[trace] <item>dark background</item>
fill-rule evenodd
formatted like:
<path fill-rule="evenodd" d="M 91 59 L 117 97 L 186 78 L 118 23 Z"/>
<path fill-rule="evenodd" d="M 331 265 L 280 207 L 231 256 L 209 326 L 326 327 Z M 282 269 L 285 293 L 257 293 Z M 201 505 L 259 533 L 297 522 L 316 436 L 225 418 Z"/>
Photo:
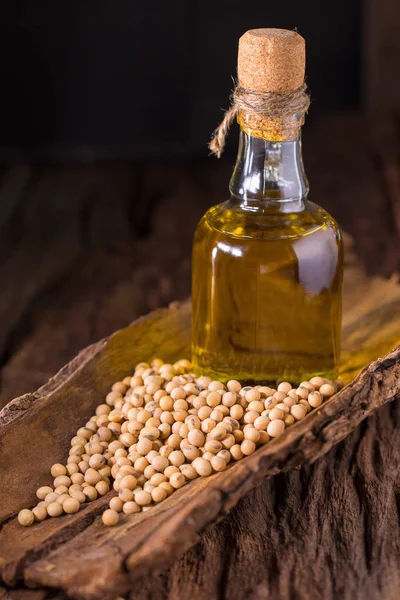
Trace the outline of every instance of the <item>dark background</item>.
<path fill-rule="evenodd" d="M 1 74 L 3 107 L 1 113 L 1 153 L 5 159 L 19 157 L 52 159 L 101 158 L 114 159 L 201 155 L 207 153 L 206 142 L 221 116 L 221 107 L 226 107 L 235 74 L 238 38 L 248 29 L 261 26 L 295 28 L 307 39 L 307 80 L 312 92 L 313 104 L 312 117 L 326 110 L 355 108 L 360 105 L 363 74 L 361 60 L 363 15 L 361 0 L 310 1 L 288 0 L 280 2 L 226 0 L 222 1 L 181 0 L 146 2 L 120 0 L 115 2 L 101 0 L 63 2 L 26 0 L 6 4 L 0 36 L 2 49 Z"/>
<path fill-rule="evenodd" d="M 313 98 L 303 135 L 305 167 L 311 186 L 311 198 L 330 211 L 354 242 L 356 251 L 368 271 L 387 277 L 400 270 L 400 142 L 400 5 L 398 0 L 285 0 L 277 3 L 263 0 L 197 1 L 74 1 L 27 0 L 1 3 L 0 17 L 0 406 L 14 397 L 42 385 L 79 350 L 151 310 L 190 295 L 190 252 L 194 227 L 208 206 L 226 200 L 229 179 L 234 164 L 238 127 L 232 126 L 228 148 L 221 160 L 208 156 L 207 141 L 228 105 L 235 72 L 238 39 L 249 27 L 297 28 L 307 41 L 307 81 Z"/>

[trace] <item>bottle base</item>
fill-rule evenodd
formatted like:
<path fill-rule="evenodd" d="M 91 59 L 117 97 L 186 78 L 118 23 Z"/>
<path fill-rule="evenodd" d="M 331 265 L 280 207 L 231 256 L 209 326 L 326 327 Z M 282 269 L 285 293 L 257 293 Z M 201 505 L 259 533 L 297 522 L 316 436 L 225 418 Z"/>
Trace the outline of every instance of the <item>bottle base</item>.
<path fill-rule="evenodd" d="M 289 369 L 283 372 L 271 372 L 267 370 L 255 372 L 250 372 L 239 369 L 235 370 L 231 368 L 227 369 L 218 369 L 199 363 L 194 356 L 192 359 L 193 366 L 193 370 L 197 377 L 204 376 L 210 377 L 213 380 L 217 380 L 225 383 L 230 380 L 238 380 L 244 385 L 276 385 L 283 381 L 287 381 L 293 385 L 298 385 L 303 381 L 308 381 L 312 378 L 318 376 L 328 379 L 332 381 L 337 379 L 338 374 L 337 370 L 332 368 L 315 370 L 293 370 Z"/>

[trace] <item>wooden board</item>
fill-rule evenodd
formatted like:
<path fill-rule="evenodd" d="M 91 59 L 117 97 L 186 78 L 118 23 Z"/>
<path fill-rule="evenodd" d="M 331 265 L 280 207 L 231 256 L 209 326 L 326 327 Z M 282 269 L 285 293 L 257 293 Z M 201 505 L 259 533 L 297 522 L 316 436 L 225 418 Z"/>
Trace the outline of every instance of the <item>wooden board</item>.
<path fill-rule="evenodd" d="M 66 593 L 83 598 L 107 598 L 104 585 L 113 586 L 113 598 L 124 589 L 124 599 L 220 600 L 303 598 L 319 600 L 391 600 L 399 596 L 400 404 L 397 400 L 380 408 L 352 433 L 313 464 L 303 464 L 301 469 L 266 477 L 244 495 L 219 524 L 213 521 L 193 537 L 199 540 L 168 568 L 163 558 L 151 563 L 152 576 L 132 581 L 141 571 L 127 571 L 128 551 L 119 538 L 97 546 L 97 534 L 104 530 L 95 523 L 104 506 L 100 500 L 78 515 L 49 521 L 38 538 L 31 530 L 14 529 L 12 517 L 3 521 L 0 554 L 7 560 L 0 567 L 12 587 L 0 588 L 1 600 L 45 600 L 66 598 Z M 206 207 L 225 199 L 233 161 L 227 154 L 223 159 L 177 163 L 52 165 L 21 166 L 0 170 L 0 246 L 3 289 L 0 304 L 1 390 L 0 405 L 43 384 L 82 348 L 157 307 L 187 296 L 190 289 L 190 247 L 193 228 Z M 308 120 L 304 135 L 305 165 L 311 184 L 310 198 L 328 209 L 355 238 L 355 248 L 369 272 L 389 276 L 400 267 L 398 133 L 389 113 L 384 120 L 367 121 L 360 115 L 349 113 Z M 62 458 L 69 439 L 68 426 L 79 422 L 104 391 L 101 386 L 88 396 L 77 396 L 73 385 L 69 388 L 72 407 L 63 403 L 59 388 L 67 381 L 93 382 L 97 374 L 90 359 L 106 349 L 102 344 L 84 352 L 41 393 L 29 394 L 3 413 L 12 430 L 14 417 L 31 423 L 29 435 L 13 436 L 19 468 L 0 491 L 0 503 L 11 515 L 28 500 L 36 486 L 47 481 L 45 472 L 53 459 Z M 344 334 L 345 377 L 350 378 L 369 360 L 381 356 L 398 341 L 398 280 L 368 279 L 347 253 Z M 91 563 L 85 553 L 88 580 L 73 585 L 65 573 L 64 590 L 45 586 L 30 590 L 38 565 L 42 579 L 67 552 L 74 554 L 81 541 L 95 545 L 95 577 L 99 558 L 110 567 L 104 570 L 116 581 L 90 581 Z M 397 395 L 398 380 L 387 378 L 397 364 L 377 363 L 390 389 L 384 383 L 381 401 Z M 40 437 L 30 435 L 39 422 L 43 409 L 46 416 Z M 0 482 L 11 467 L 1 463 Z M 137 234 L 151 229 L 151 235 L 137 241 Z M 242 493 L 241 486 L 230 501 L 232 505 Z M 136 357 L 143 358 L 139 338 Z"/>
<path fill-rule="evenodd" d="M 41 386 L 83 348 L 160 306 L 166 306 L 170 301 L 183 299 L 190 294 L 190 255 L 193 232 L 197 222 L 208 207 L 227 198 L 234 157 L 225 154 L 220 161 L 212 157 L 192 161 L 140 163 L 100 163 L 21 166 L 0 170 L 0 279 L 3 285 L 0 303 L 0 407 L 19 395 Z M 389 276 L 400 267 L 400 228 L 395 227 L 400 200 L 396 123 L 389 118 L 385 125 L 385 137 L 381 132 L 381 121 L 370 122 L 356 112 L 307 119 L 303 140 L 306 170 L 311 186 L 310 199 L 326 208 L 355 239 L 357 252 L 370 272 Z M 378 128 L 380 134 L 371 141 L 371 133 Z"/>
<path fill-rule="evenodd" d="M 1 515 L 4 525 L 0 533 L 0 572 L 6 586 L 24 585 L 59 590 L 70 597 L 82 599 L 109 598 L 129 593 L 136 598 L 138 589 L 147 590 L 148 597 L 164 597 L 169 586 L 186 579 L 187 587 L 202 571 L 206 587 L 215 585 L 215 575 L 205 576 L 211 560 L 215 562 L 230 598 L 242 598 L 237 589 L 239 581 L 248 581 L 241 570 L 247 564 L 258 565 L 257 554 L 264 551 L 268 559 L 260 585 L 264 597 L 275 589 L 273 597 L 284 597 L 288 590 L 313 590 L 321 578 L 307 578 L 307 586 L 293 571 L 289 580 L 283 573 L 275 573 L 278 563 L 283 570 L 283 551 L 291 561 L 301 561 L 299 548 L 290 547 L 291 518 L 300 519 L 300 529 L 307 538 L 307 515 L 311 509 L 322 514 L 308 515 L 315 536 L 311 544 L 317 554 L 313 557 L 324 573 L 331 568 L 330 586 L 336 576 L 345 590 L 339 568 L 346 552 L 341 553 L 337 564 L 332 564 L 335 538 L 325 533 L 332 528 L 331 517 L 337 518 L 348 492 L 330 501 L 321 472 L 314 483 L 299 491 L 299 474 L 275 485 L 267 483 L 267 478 L 282 471 L 313 463 L 347 435 L 366 417 L 387 402 L 400 397 L 400 347 L 390 351 L 400 340 L 400 286 L 395 279 L 368 278 L 348 250 L 345 280 L 343 378 L 350 384 L 319 409 L 291 428 L 282 436 L 222 473 L 192 482 L 153 510 L 136 516 L 125 516 L 117 527 L 106 530 L 98 517 L 109 498 L 99 499 L 75 515 L 50 520 L 24 531 L 12 517 L 20 508 L 33 502 L 36 487 L 49 481 L 47 473 L 52 462 L 64 459 L 71 433 L 88 418 L 113 381 L 129 373 L 134 363 L 156 354 L 172 360 L 189 352 L 190 334 L 190 306 L 188 302 L 157 311 L 84 351 L 36 393 L 23 396 L 7 405 L 0 415 L 0 479 Z M 372 515 L 384 522 L 386 514 L 373 503 L 384 502 L 392 509 L 391 498 L 381 499 L 375 490 L 371 514 L 365 517 L 361 528 L 356 516 L 357 504 L 349 504 L 350 512 L 355 511 L 353 525 L 344 518 L 343 543 L 360 553 L 356 562 L 374 564 L 374 549 L 384 533 L 393 537 L 392 546 L 400 543 L 399 528 L 388 533 L 386 521 L 376 541 L 373 537 L 376 527 Z M 384 419 L 389 419 L 389 427 L 380 433 L 381 437 L 395 436 L 393 424 L 399 418 L 397 402 Z M 271 540 L 262 540 L 262 534 L 273 506 L 276 529 Z M 383 471 L 387 489 L 394 489 L 399 476 L 394 468 Z M 239 553 L 239 540 L 245 559 L 236 573 L 231 553 Z M 343 463 L 339 454 L 327 464 L 342 477 Z M 361 474 L 352 475 L 353 486 L 364 485 L 368 497 L 372 491 Z M 169 567 L 169 584 L 165 577 L 148 580 L 148 576 L 165 572 Z M 215 525 L 234 508 L 233 518 Z M 29 453 L 23 442 L 28 432 L 35 432 L 29 438 Z M 398 447 L 392 449 L 394 462 L 399 458 Z M 197 564 L 187 573 L 187 561 Z M 374 467 L 380 448 L 374 448 Z M 315 491 L 320 500 L 308 499 Z M 336 480 L 332 491 L 342 489 Z M 197 597 L 207 597 L 205 588 Z M 333 597 L 333 587 L 325 597 Z M 227 537 L 232 547 L 225 547 Z M 358 453 L 354 439 L 350 442 Z M 240 500 L 241 509 L 234 509 Z M 195 543 L 197 550 L 189 550 Z"/>

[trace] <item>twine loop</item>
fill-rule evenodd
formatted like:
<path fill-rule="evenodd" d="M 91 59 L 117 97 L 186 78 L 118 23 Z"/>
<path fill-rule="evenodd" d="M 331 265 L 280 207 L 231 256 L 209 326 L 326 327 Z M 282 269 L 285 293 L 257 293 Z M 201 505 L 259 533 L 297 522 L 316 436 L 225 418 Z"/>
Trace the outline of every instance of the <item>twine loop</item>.
<path fill-rule="evenodd" d="M 220 158 L 224 148 L 227 135 L 233 121 L 240 111 L 263 118 L 278 118 L 283 120 L 294 115 L 299 115 L 299 124 L 309 108 L 310 102 L 310 98 L 307 92 L 306 84 L 304 84 L 292 92 L 261 92 L 248 90 L 238 85 L 233 91 L 231 98 L 231 107 L 226 111 L 223 119 L 214 132 L 209 145 L 211 152 Z"/>

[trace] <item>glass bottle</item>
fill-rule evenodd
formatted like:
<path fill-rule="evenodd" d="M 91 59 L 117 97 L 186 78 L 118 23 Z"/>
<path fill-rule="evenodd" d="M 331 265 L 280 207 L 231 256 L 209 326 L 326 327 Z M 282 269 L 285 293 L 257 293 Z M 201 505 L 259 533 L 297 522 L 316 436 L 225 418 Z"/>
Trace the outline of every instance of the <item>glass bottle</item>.
<path fill-rule="evenodd" d="M 286 380 L 296 384 L 317 375 L 333 379 L 337 377 L 340 354 L 341 329 L 342 245 L 340 230 L 333 218 L 321 207 L 308 200 L 308 183 L 303 169 L 300 127 L 290 141 L 286 139 L 284 124 L 277 132 L 268 119 L 254 127 L 254 116 L 241 112 L 238 119 L 241 128 L 238 156 L 230 184 L 230 200 L 209 209 L 199 223 L 194 236 L 192 270 L 192 357 L 195 371 L 223 381 L 235 379 L 248 383 L 269 383 Z"/>

